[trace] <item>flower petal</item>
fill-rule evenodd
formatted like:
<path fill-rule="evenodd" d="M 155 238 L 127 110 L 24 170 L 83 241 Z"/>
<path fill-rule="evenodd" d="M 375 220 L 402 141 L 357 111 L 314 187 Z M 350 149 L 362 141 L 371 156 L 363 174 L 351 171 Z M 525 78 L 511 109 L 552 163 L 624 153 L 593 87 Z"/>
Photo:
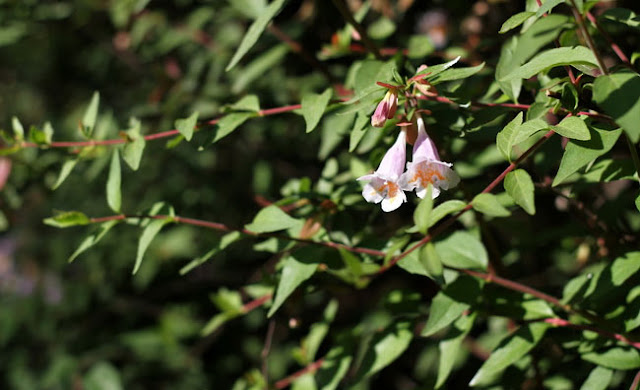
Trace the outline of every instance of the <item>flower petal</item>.
<path fill-rule="evenodd" d="M 388 197 L 382 200 L 381 206 L 383 211 L 388 212 L 393 211 L 400 207 L 402 203 L 406 202 L 406 194 L 402 191 L 397 191 L 396 195 L 392 197 Z"/>
<path fill-rule="evenodd" d="M 418 134 L 416 140 L 414 144 L 413 153 L 413 162 L 418 162 L 424 160 L 431 160 L 440 161 L 440 158 L 434 143 L 428 136 L 426 132 L 426 128 L 423 120 L 419 115 L 417 119 L 418 130 Z"/>
<path fill-rule="evenodd" d="M 394 181 L 396 181 L 403 173 L 406 160 L 406 135 L 404 131 L 400 131 L 399 135 L 395 142 L 386 153 L 381 162 L 376 172 L 378 174 Z"/>

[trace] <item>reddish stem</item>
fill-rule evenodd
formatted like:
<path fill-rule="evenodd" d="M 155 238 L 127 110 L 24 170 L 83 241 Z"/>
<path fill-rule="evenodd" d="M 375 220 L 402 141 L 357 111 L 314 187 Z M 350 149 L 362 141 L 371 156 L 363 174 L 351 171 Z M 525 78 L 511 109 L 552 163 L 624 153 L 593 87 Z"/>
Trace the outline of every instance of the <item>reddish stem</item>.
<path fill-rule="evenodd" d="M 272 298 L 272 294 L 268 293 L 263 296 L 260 297 L 243 305 L 242 310 L 243 313 L 247 313 L 261 306 L 267 302 Z"/>
<path fill-rule="evenodd" d="M 324 361 L 324 358 L 322 358 L 308 365 L 302 369 L 287 377 L 283 379 L 276 382 L 274 386 L 276 389 L 280 390 L 290 386 L 293 381 L 302 376 L 308 373 L 312 373 L 321 367 Z"/>
<path fill-rule="evenodd" d="M 623 52 L 619 46 L 613 41 L 611 37 L 600 25 L 595 17 L 587 10 L 586 15 L 588 19 L 597 29 L 600 33 L 607 41 L 615 53 L 624 64 L 630 65 L 630 62 L 627 56 Z"/>
<path fill-rule="evenodd" d="M 563 319 L 557 318 L 547 318 L 543 320 L 543 321 L 552 325 L 560 327 L 565 327 L 594 332 L 604 337 L 622 342 L 631 346 L 637 349 L 640 349 L 640 342 L 636 342 L 631 340 L 625 336 L 621 334 L 616 333 L 593 327 L 594 326 L 575 324 Z"/>

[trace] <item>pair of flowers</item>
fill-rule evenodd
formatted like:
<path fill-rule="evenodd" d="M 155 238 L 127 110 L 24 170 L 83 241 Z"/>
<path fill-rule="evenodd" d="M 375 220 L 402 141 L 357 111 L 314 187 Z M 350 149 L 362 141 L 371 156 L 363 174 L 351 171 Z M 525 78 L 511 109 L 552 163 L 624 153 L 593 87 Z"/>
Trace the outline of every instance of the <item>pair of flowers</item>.
<path fill-rule="evenodd" d="M 429 184 L 432 184 L 432 198 L 436 198 L 440 193 L 441 189 L 447 190 L 456 186 L 459 181 L 459 177 L 451 168 L 452 164 L 441 161 L 433 142 L 427 135 L 423 119 L 418 114 L 417 119 L 418 132 L 413 148 L 412 161 L 407 163 L 405 172 L 406 152 L 406 132 L 402 129 L 395 142 L 386 153 L 376 171 L 370 174 L 359 177 L 358 181 L 369 181 L 363 188 L 362 195 L 368 203 L 381 203 L 382 211 L 389 212 L 395 210 L 407 200 L 404 191 L 411 191 L 415 190 L 418 197 L 424 198 Z M 387 99 L 386 95 L 381 104 Z"/>

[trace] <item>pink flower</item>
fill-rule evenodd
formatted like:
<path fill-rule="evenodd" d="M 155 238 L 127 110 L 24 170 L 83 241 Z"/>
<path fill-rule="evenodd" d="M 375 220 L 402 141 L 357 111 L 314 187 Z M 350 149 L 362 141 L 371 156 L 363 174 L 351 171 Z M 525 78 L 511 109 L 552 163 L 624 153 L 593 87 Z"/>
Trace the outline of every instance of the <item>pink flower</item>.
<path fill-rule="evenodd" d="M 380 102 L 371 118 L 371 122 L 372 126 L 377 127 L 383 127 L 387 119 L 390 119 L 394 117 L 397 107 L 398 99 L 398 95 L 397 90 L 392 88 L 388 90 L 384 98 Z"/>
<path fill-rule="evenodd" d="M 433 142 L 428 136 L 422 118 L 418 116 L 417 122 L 418 126 L 418 135 L 414 144 L 412 162 L 407 163 L 407 171 L 402 174 L 398 182 L 402 189 L 407 191 L 411 191 L 415 189 L 418 197 L 423 198 L 426 194 L 428 185 L 432 184 L 433 188 L 432 193 L 432 198 L 436 198 L 440 193 L 441 189 L 447 190 L 456 186 L 459 182 L 459 176 L 450 168 L 452 164 L 441 161 L 436 148 Z"/>
<path fill-rule="evenodd" d="M 406 135 L 404 131 L 401 131 L 396 141 L 386 153 L 381 162 L 378 168 L 374 173 L 360 177 L 356 180 L 368 180 L 369 182 L 363 188 L 362 194 L 366 201 L 370 203 L 381 203 L 382 210 L 386 212 L 392 211 L 398 208 L 402 203 L 406 202 L 406 196 L 398 181 L 403 173 L 406 160 Z"/>

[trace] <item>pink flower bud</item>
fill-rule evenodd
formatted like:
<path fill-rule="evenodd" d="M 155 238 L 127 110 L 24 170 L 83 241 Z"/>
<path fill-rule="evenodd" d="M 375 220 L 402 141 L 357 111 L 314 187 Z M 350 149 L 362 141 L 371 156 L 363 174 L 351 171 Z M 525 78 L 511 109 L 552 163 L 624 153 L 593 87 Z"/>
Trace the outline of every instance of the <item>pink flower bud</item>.
<path fill-rule="evenodd" d="M 371 119 L 372 126 L 377 127 L 383 127 L 387 119 L 393 118 L 396 112 L 398 100 L 398 94 L 396 89 L 389 89 L 384 98 L 380 102 L 377 107 Z"/>

